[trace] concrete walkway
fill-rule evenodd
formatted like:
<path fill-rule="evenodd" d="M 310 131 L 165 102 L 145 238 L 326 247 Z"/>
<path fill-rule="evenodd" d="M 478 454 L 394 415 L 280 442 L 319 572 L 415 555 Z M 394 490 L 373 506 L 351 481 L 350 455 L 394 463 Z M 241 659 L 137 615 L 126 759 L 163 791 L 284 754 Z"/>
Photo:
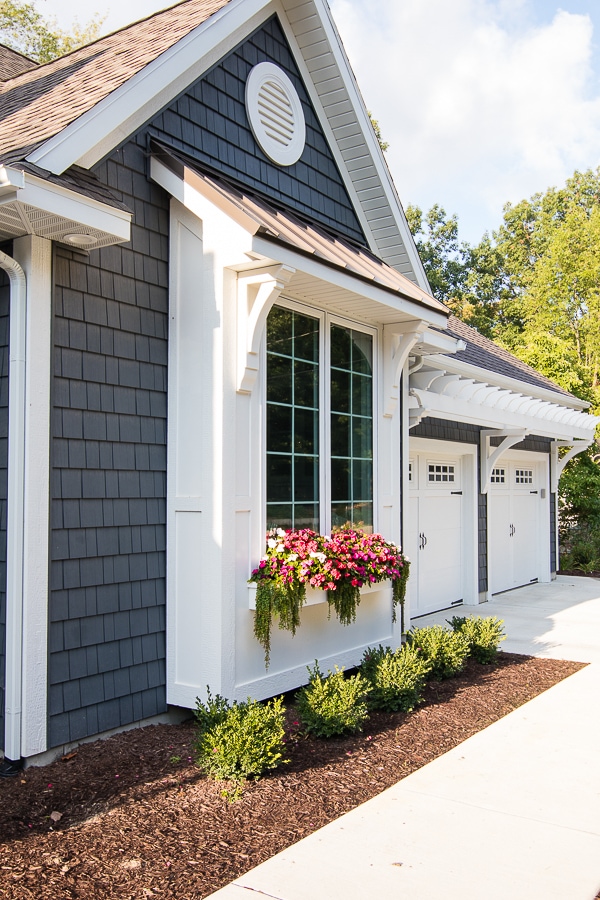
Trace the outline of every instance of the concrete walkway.
<path fill-rule="evenodd" d="M 482 607 L 464 610 L 504 618 L 508 638 L 501 646 L 508 651 L 590 662 L 588 666 L 366 803 L 269 860 L 211 896 L 216 900 L 251 900 L 257 896 L 291 900 L 473 900 L 593 900 L 600 886 L 600 580 L 562 577 L 550 585 L 533 585 L 501 596 Z M 447 612 L 418 620 L 418 625 L 445 620 Z"/>

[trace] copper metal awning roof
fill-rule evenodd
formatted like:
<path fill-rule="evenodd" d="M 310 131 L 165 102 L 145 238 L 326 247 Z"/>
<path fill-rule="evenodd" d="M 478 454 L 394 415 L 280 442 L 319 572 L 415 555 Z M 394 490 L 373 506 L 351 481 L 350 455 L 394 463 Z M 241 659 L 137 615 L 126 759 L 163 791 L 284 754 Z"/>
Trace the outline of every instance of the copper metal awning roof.
<path fill-rule="evenodd" d="M 274 202 L 221 175 L 203 168 L 197 163 L 154 141 L 151 154 L 192 188 L 200 192 L 250 233 L 263 241 L 288 248 L 295 253 L 348 274 L 366 284 L 374 286 L 413 303 L 425 310 L 448 316 L 449 312 L 443 304 L 368 250 L 341 235 L 333 233 L 289 209 L 277 206 Z M 356 294 L 360 294 L 360 285 L 355 285 Z"/>

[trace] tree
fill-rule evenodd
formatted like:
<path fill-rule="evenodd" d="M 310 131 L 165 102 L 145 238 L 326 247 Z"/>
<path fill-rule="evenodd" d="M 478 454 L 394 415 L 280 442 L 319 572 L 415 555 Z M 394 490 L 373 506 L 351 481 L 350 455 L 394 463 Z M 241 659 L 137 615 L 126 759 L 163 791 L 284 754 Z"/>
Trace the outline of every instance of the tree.
<path fill-rule="evenodd" d="M 406 210 L 406 216 L 434 296 L 454 310 L 459 309 L 464 290 L 467 273 L 468 247 L 460 245 L 458 239 L 458 220 L 456 214 L 448 217 L 442 206 L 435 204 L 425 215 L 418 206 L 409 205 Z"/>
<path fill-rule="evenodd" d="M 17 0 L 0 0 L 0 42 L 9 47 L 40 63 L 48 62 L 92 41 L 98 37 L 104 18 L 97 14 L 86 24 L 82 26 L 75 19 L 70 31 L 65 31 L 57 27 L 56 22 L 45 20 L 34 4 Z"/>
<path fill-rule="evenodd" d="M 490 236 L 486 233 L 477 246 L 459 242 L 457 216 L 447 216 L 442 206 L 434 205 L 425 216 L 418 207 L 408 206 L 407 217 L 434 294 L 459 317 L 499 343 L 566 389 L 600 408 L 600 169 L 583 173 L 575 172 L 562 188 L 552 188 L 527 200 L 505 206 L 502 225 Z"/>
<path fill-rule="evenodd" d="M 388 150 L 389 146 L 389 142 L 383 140 L 378 120 L 375 119 L 370 111 L 368 111 L 368 115 L 372 126 L 381 149 L 384 153 Z"/>

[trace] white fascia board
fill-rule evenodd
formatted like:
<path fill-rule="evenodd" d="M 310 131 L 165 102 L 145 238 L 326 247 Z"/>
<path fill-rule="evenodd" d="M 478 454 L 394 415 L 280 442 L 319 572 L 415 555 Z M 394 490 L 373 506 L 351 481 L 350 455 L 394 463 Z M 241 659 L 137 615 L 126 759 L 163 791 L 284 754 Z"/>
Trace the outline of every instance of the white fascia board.
<path fill-rule="evenodd" d="M 89 169 L 133 134 L 264 21 L 270 13 L 271 0 L 235 0 L 215 13 L 58 134 L 46 141 L 26 159 L 58 175 L 74 164 Z"/>
<path fill-rule="evenodd" d="M 366 107 L 327 3 L 323 0 L 313 0 L 343 81 L 350 101 L 354 109 L 361 128 L 365 149 L 372 159 L 379 178 L 383 186 L 395 220 L 420 287 L 427 292 L 431 292 L 428 280 L 394 184 L 382 151 L 371 124 Z M 374 252 L 379 252 L 377 247 L 373 247 Z"/>
<path fill-rule="evenodd" d="M 590 428 L 584 428 L 577 425 L 566 425 L 543 418 L 500 409 L 450 397 L 432 392 L 420 390 L 416 392 L 417 398 L 425 408 L 427 416 L 478 425 L 489 429 L 526 428 L 528 433 L 559 440 L 583 439 L 587 440 L 593 436 L 593 430 L 596 420 L 591 416 Z"/>
<path fill-rule="evenodd" d="M 214 225 L 213 232 L 227 235 L 219 249 L 222 257 L 219 264 L 226 268 L 237 268 L 249 264 L 250 257 L 242 259 L 243 255 L 252 252 L 251 236 L 240 221 L 236 221 L 218 206 L 158 160 L 152 156 L 150 163 L 150 177 L 185 208 L 202 222 L 211 221 Z M 232 255 L 232 259 L 226 259 L 229 251 Z M 248 219 L 255 227 L 256 223 Z"/>
<path fill-rule="evenodd" d="M 23 171 L 15 168 L 4 166 L 0 166 L 0 197 L 7 193 L 11 194 L 25 186 L 25 176 Z"/>
<path fill-rule="evenodd" d="M 335 286 L 340 289 L 373 301 L 403 317 L 424 320 L 430 325 L 443 328 L 447 321 L 446 315 L 430 308 L 379 287 L 376 282 L 370 283 L 358 278 L 352 274 L 322 263 L 316 258 L 312 259 L 282 244 L 276 244 L 259 236 L 253 236 L 252 250 L 268 259 L 276 258 L 277 262 L 282 263 Z"/>
<path fill-rule="evenodd" d="M 590 407 L 589 403 L 572 396 L 567 396 L 549 389 L 540 387 L 521 380 L 470 364 L 458 359 L 436 354 L 427 357 L 427 364 L 454 374 L 458 374 L 476 381 L 497 386 L 538 399 L 545 400 L 571 409 L 584 411 Z"/>
<path fill-rule="evenodd" d="M 120 241 L 128 241 L 130 237 L 130 227 L 132 215 L 124 210 L 118 209 L 58 185 L 53 184 L 26 172 L 23 189 L 18 189 L 16 198 L 19 202 L 47 212 L 64 219 L 74 221 L 86 227 L 113 235 Z"/>

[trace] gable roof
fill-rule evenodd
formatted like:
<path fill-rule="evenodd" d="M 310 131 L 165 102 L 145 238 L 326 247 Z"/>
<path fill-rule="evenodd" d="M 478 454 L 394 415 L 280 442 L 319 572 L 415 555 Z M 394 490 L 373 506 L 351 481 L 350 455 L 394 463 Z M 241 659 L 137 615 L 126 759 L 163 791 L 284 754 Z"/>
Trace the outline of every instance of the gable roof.
<path fill-rule="evenodd" d="M 0 81 L 4 81 L 20 74 L 33 68 L 37 68 L 38 63 L 21 53 L 0 43 Z"/>
<path fill-rule="evenodd" d="M 429 286 L 388 169 L 329 10 L 326 0 L 187 0 L 43 66 L 0 85 L 0 161 L 13 165 L 24 158 L 58 175 L 74 164 L 88 169 L 112 152 L 271 15 L 279 16 L 372 251 L 428 292 Z"/>
<path fill-rule="evenodd" d="M 17 150 L 20 157 L 27 156 L 47 139 L 55 135 L 114 91 L 213 14 L 232 0 L 185 0 L 183 2 L 95 41 L 60 58 L 10 79 L 0 86 L 0 120 L 2 124 L 0 135 L 0 155 L 5 159 Z"/>

